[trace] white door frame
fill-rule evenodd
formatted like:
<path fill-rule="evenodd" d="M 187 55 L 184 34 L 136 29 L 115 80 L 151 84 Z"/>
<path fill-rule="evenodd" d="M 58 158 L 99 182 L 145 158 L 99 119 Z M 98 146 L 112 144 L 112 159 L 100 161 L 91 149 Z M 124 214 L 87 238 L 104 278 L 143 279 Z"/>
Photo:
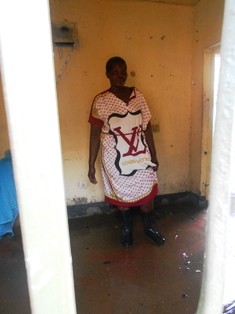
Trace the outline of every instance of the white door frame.
<path fill-rule="evenodd" d="M 210 181 L 211 155 L 212 146 L 213 124 L 213 111 L 214 97 L 213 93 L 214 89 L 214 56 L 219 53 L 220 47 L 220 43 L 216 44 L 204 50 L 203 78 L 203 102 L 202 125 L 202 139 L 201 162 L 201 170 L 200 187 L 201 195 L 207 198 L 209 193 Z"/>

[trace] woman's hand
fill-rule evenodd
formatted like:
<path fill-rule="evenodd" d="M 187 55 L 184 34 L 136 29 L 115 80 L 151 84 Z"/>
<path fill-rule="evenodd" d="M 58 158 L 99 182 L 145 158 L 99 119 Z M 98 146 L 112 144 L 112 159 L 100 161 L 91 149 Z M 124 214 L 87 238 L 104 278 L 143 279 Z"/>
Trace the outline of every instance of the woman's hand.
<path fill-rule="evenodd" d="M 90 136 L 90 140 L 89 159 L 89 166 L 88 177 L 90 181 L 92 184 L 96 184 L 97 182 L 95 174 L 96 172 L 95 167 L 95 163 L 99 149 L 100 145 L 100 138 L 101 130 L 101 126 L 97 126 L 91 125 Z"/>
<path fill-rule="evenodd" d="M 90 166 L 89 168 L 88 177 L 91 183 L 93 184 L 97 184 L 97 182 L 95 174 L 96 170 L 95 172 L 95 168 L 94 166 Z"/>
<path fill-rule="evenodd" d="M 159 163 L 157 157 L 155 145 L 152 132 L 151 122 L 149 122 L 147 127 L 145 131 L 144 130 L 146 141 L 147 143 L 150 151 L 151 157 L 151 161 L 157 166 L 152 167 L 154 171 L 157 171 L 159 167 Z"/>
<path fill-rule="evenodd" d="M 159 163 L 157 159 L 156 158 L 151 160 L 156 166 L 152 167 L 154 171 L 157 171 L 159 167 Z"/>

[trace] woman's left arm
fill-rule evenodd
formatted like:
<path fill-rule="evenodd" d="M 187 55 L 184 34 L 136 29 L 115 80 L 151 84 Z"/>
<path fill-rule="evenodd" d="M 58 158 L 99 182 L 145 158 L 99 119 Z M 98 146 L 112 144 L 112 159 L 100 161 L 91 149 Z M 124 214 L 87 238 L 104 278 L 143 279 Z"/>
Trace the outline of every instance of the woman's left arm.
<path fill-rule="evenodd" d="M 157 154 L 153 137 L 151 122 L 149 122 L 145 131 L 144 132 L 146 140 L 147 143 L 150 151 L 151 157 L 151 161 L 156 164 L 156 167 L 154 167 L 154 170 L 158 171 L 159 163 L 157 158 Z"/>

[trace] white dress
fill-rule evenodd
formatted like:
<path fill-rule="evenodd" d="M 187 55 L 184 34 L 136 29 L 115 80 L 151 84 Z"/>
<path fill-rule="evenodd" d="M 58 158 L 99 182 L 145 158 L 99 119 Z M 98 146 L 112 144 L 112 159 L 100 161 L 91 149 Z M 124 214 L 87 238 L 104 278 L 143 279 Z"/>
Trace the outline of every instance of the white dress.
<path fill-rule="evenodd" d="M 152 170 L 155 164 L 151 162 L 151 158 L 148 146 L 146 142 L 144 133 L 150 120 L 151 115 L 145 99 L 142 93 L 134 87 L 128 103 L 121 100 L 108 90 L 97 95 L 93 102 L 89 122 L 93 124 L 102 126 L 101 141 L 101 167 L 105 190 L 105 201 L 114 205 L 126 207 L 140 206 L 148 202 L 156 196 L 158 188 L 156 171 Z"/>

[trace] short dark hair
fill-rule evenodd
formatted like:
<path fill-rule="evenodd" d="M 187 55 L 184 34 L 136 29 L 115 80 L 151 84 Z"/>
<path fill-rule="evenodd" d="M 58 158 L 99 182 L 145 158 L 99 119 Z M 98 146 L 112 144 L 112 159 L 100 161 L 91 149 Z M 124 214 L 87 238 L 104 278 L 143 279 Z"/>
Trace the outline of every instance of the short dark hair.
<path fill-rule="evenodd" d="M 115 56 L 111 58 L 107 61 L 106 66 L 106 73 L 109 73 L 111 71 L 114 64 L 122 64 L 126 65 L 126 63 L 124 59 L 118 56 Z"/>

